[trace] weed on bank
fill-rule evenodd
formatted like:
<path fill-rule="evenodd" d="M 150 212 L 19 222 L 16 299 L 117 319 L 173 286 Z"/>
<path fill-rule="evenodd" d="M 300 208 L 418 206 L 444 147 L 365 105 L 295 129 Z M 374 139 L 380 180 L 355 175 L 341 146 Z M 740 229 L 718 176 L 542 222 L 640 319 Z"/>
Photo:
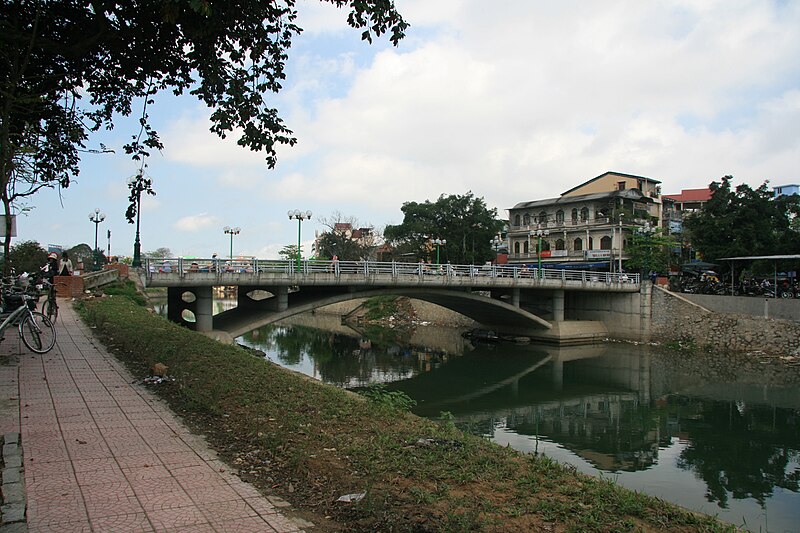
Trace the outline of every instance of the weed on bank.
<path fill-rule="evenodd" d="M 608 481 L 582 475 L 547 458 L 521 454 L 459 431 L 449 422 L 435 423 L 398 409 L 411 405 L 402 398 L 387 397 L 378 387 L 365 398 L 313 380 L 280 367 L 237 346 L 225 345 L 172 323 L 136 303 L 122 292 L 80 303 L 81 314 L 111 351 L 124 361 L 137 379 L 145 378 L 156 363 L 167 365 L 171 380 L 152 388 L 197 430 L 206 434 L 210 443 L 243 478 L 269 493 L 277 493 L 317 524 L 315 531 L 727 531 L 734 529 L 718 521 L 627 490 Z M 348 502 L 336 501 L 343 495 L 357 495 Z"/>

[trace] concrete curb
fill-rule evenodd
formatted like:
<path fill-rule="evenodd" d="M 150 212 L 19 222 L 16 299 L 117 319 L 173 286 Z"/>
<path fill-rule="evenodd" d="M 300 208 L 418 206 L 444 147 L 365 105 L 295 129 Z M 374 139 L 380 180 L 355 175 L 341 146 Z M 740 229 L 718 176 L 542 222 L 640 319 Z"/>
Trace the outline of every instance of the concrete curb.
<path fill-rule="evenodd" d="M 2 491 L 3 503 L 0 509 L 0 533 L 27 532 L 26 517 L 26 502 L 24 486 L 22 451 L 20 440 L 20 433 L 10 432 L 3 435 L 3 448 Z"/>

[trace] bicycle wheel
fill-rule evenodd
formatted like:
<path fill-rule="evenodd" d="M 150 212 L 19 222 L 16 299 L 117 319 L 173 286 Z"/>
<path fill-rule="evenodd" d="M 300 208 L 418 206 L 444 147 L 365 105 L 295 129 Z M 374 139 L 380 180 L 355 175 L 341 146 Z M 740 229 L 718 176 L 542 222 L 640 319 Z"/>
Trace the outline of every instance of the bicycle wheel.
<path fill-rule="evenodd" d="M 46 353 L 52 349 L 56 340 L 56 331 L 51 321 L 43 314 L 37 311 L 33 311 L 23 317 L 19 324 L 19 332 L 24 344 L 32 351 L 36 353 Z"/>
<path fill-rule="evenodd" d="M 48 298 L 44 303 L 42 307 L 42 313 L 48 317 L 52 323 L 55 323 L 58 315 L 58 306 L 56 300 L 53 298 Z"/>

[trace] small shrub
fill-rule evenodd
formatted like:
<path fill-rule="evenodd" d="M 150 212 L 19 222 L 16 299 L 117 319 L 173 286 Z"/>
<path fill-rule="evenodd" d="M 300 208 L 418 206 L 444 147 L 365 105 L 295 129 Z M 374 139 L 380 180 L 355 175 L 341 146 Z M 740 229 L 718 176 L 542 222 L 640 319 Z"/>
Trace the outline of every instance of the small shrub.
<path fill-rule="evenodd" d="M 401 391 L 389 391 L 384 384 L 373 384 L 358 393 L 367 398 L 372 402 L 378 405 L 402 411 L 408 411 L 416 405 L 416 401 L 411 398 L 405 393 Z"/>

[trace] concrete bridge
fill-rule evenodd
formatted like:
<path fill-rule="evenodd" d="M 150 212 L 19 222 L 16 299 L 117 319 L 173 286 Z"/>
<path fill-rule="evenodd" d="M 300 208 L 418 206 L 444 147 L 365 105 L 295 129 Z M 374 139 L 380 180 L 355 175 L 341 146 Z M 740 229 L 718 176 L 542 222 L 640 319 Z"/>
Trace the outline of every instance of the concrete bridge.
<path fill-rule="evenodd" d="M 328 261 L 277 261 L 252 258 L 227 261 L 216 259 L 149 259 L 145 260 L 146 286 L 168 288 L 168 319 L 222 339 L 231 339 L 263 325 L 334 303 L 383 295 L 407 296 L 437 304 L 462 314 L 499 333 L 528 336 L 536 339 L 560 344 L 588 342 L 610 335 L 641 338 L 643 325 L 642 314 L 649 314 L 649 283 L 641 284 L 638 275 L 515 266 L 433 265 L 420 263 Z M 237 287 L 238 307 L 214 316 L 212 290 L 216 286 Z M 646 292 L 648 306 L 641 303 Z"/>

